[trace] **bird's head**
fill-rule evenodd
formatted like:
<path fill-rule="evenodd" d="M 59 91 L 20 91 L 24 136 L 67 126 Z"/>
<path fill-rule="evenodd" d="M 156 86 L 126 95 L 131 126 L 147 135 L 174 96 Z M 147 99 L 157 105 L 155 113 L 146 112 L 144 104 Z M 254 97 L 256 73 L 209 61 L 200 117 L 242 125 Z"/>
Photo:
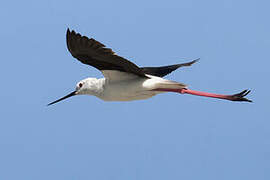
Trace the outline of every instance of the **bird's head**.
<path fill-rule="evenodd" d="M 70 97 L 77 95 L 83 95 L 87 94 L 92 95 L 97 95 L 100 91 L 102 87 L 102 84 L 98 79 L 94 78 L 87 78 L 78 82 L 76 85 L 75 91 L 74 91 L 67 95 L 55 101 L 48 104 L 48 106 L 54 104 L 63 100 Z"/>
<path fill-rule="evenodd" d="M 95 95 L 98 91 L 100 89 L 99 86 L 99 80 L 95 78 L 88 78 L 84 79 L 80 81 L 76 84 L 76 94 L 78 95 L 82 95 L 86 94 Z"/>

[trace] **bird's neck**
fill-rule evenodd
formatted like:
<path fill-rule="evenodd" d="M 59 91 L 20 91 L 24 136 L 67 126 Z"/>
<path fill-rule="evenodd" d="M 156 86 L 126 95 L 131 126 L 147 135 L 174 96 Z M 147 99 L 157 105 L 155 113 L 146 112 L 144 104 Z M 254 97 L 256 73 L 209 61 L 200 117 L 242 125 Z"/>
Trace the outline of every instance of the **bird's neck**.
<path fill-rule="evenodd" d="M 103 78 L 99 78 L 101 79 L 96 79 L 95 81 L 91 81 L 91 86 L 89 86 L 89 87 L 86 92 L 87 92 L 86 94 L 97 96 L 99 96 L 104 90 L 105 79 Z"/>

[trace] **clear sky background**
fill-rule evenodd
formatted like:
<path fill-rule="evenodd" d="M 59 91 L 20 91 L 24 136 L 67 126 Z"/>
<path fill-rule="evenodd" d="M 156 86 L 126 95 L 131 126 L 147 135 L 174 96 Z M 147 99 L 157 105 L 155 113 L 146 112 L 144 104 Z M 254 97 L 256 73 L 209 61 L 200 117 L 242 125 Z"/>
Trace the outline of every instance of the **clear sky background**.
<path fill-rule="evenodd" d="M 1 1 L 0 12 L 1 25 L 0 36 L 0 69 L 1 90 L 0 97 L 0 180 L 83 180 L 87 179 L 106 180 L 162 180 L 166 179 L 205 180 L 221 180 L 236 179 L 255 180 L 270 179 L 270 141 L 269 90 L 270 44 L 269 1 L 231 0 L 215 0 L 145 1 L 141 0 L 131 1 L 122 0 L 104 1 L 62 0 L 58 1 L 50 0 L 38 1 L 34 0 L 14 1 Z M 74 90 L 75 86 L 78 81 L 87 77 L 103 77 L 98 70 L 82 64 L 71 56 L 66 47 L 65 34 L 68 27 L 97 40 L 112 48 L 117 53 L 141 66 L 155 66 L 186 62 L 198 58 L 202 59 L 191 67 L 180 68 L 166 78 L 188 84 L 191 89 L 218 93 L 233 94 L 249 88 L 253 91 L 247 96 L 255 103 L 240 103 L 188 95 L 169 93 L 159 95 L 147 100 L 128 102 L 104 102 L 92 96 L 77 96 L 49 107 L 45 105 Z"/>

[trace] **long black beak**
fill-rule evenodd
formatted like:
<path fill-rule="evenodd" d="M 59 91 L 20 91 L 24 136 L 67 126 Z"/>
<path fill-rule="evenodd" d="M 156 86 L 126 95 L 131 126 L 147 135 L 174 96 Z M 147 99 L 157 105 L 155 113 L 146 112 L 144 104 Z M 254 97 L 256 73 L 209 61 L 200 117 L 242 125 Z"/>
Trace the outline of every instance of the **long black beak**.
<path fill-rule="evenodd" d="M 73 96 L 76 95 L 76 91 L 73 91 L 73 92 L 55 101 L 48 104 L 47 106 L 54 104 L 65 99 Z"/>

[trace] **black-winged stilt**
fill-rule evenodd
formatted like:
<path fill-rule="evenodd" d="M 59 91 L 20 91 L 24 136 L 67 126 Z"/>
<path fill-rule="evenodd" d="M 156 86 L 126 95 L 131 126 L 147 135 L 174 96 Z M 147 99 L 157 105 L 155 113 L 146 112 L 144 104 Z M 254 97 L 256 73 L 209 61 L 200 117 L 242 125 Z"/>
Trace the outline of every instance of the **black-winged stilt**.
<path fill-rule="evenodd" d="M 166 92 L 175 92 L 183 94 L 189 94 L 210 97 L 235 101 L 242 101 L 253 102 L 245 97 L 251 90 L 245 90 L 237 94 L 231 95 L 225 95 L 189 90 L 185 84 L 165 79 L 162 77 L 183 66 L 189 66 L 196 62 L 198 59 L 187 63 L 158 67 L 138 67 L 133 63 L 115 54 L 111 49 L 107 48 L 99 42 L 93 39 L 88 38 L 68 29 L 66 36 L 67 46 L 69 51 L 72 55 L 74 57 L 83 63 L 94 67 L 101 71 L 105 77 L 100 79 L 92 78 L 88 78 L 80 81 L 76 86 L 76 90 L 66 96 L 48 104 L 48 106 L 75 95 L 93 95 L 105 101 L 126 101 L 146 99 L 158 94 Z"/>

